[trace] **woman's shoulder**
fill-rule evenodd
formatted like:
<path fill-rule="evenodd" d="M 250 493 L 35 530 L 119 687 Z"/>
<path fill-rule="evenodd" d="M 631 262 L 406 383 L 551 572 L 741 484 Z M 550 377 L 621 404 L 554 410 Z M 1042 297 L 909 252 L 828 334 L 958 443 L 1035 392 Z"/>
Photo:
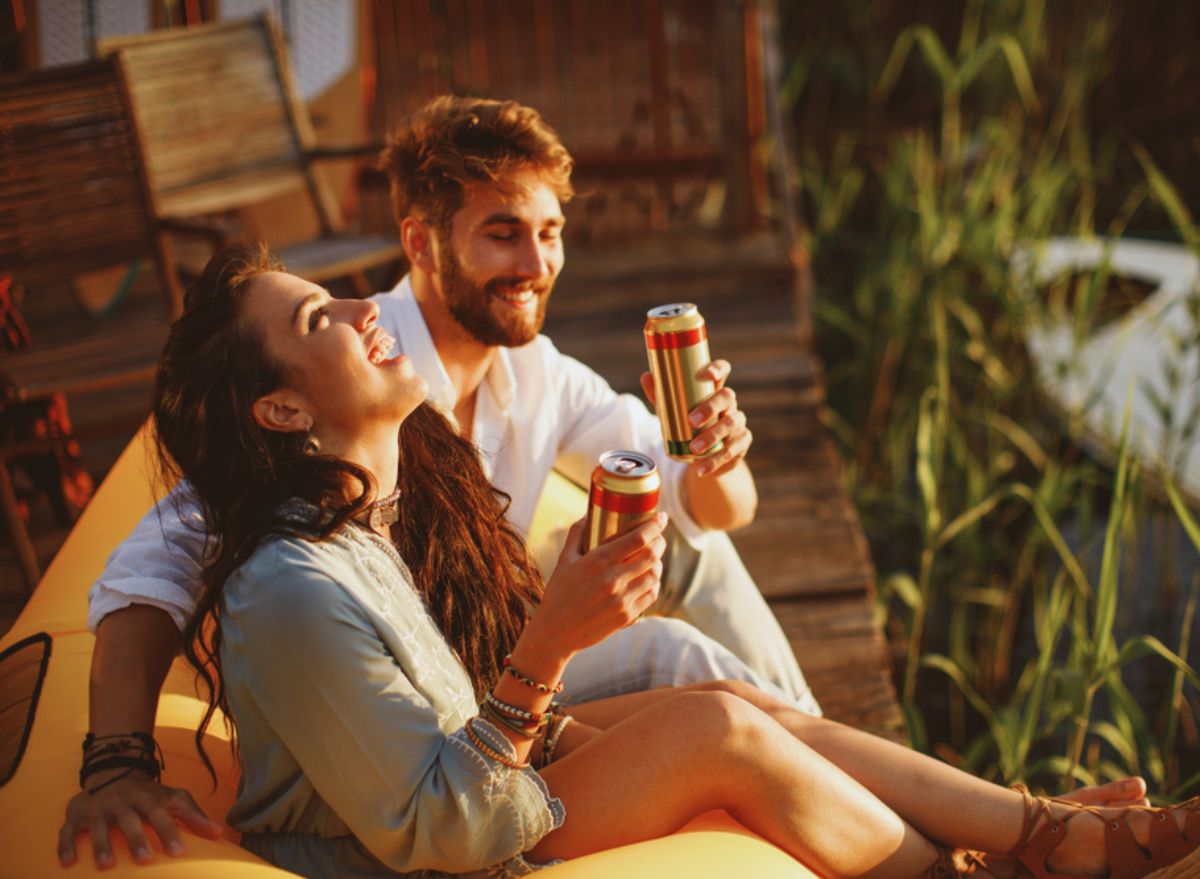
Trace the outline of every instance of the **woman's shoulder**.
<path fill-rule="evenodd" d="M 251 593 L 263 600 L 284 596 L 294 598 L 301 595 L 318 594 L 340 595 L 342 590 L 339 584 L 353 571 L 353 560 L 336 535 L 319 540 L 300 534 L 283 533 L 267 536 L 230 576 L 223 592 L 227 599 Z"/>
<path fill-rule="evenodd" d="M 226 599 L 248 600 L 252 594 L 261 603 L 312 597 L 332 602 L 349 601 L 351 592 L 357 595 L 363 590 L 356 588 L 362 580 L 411 580 L 406 567 L 396 552 L 386 553 L 381 541 L 372 540 L 353 525 L 347 525 L 320 539 L 301 532 L 281 533 L 267 537 L 229 578 L 224 591 Z"/>

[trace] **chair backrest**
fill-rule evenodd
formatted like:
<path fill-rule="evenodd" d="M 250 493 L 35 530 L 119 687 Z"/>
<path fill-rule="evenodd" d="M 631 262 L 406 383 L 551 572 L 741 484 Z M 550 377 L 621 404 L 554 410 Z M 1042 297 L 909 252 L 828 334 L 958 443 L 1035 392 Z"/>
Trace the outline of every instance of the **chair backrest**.
<path fill-rule="evenodd" d="M 128 73 L 131 100 L 146 154 L 149 177 L 160 210 L 168 216 L 187 216 L 236 208 L 299 189 L 309 189 L 324 232 L 341 228 L 335 200 L 310 170 L 306 156 L 316 141 L 310 118 L 294 87 L 284 42 L 269 15 L 250 19 L 155 31 L 140 35 L 110 38 L 97 43 L 100 53 L 118 52 Z"/>
<path fill-rule="evenodd" d="M 756 154 L 766 127 L 763 96 L 761 0 L 489 0 L 466 4 L 429 0 L 373 0 L 376 88 L 372 119 L 376 135 L 383 136 L 396 122 L 435 95 L 449 93 L 516 99 L 541 111 L 577 159 L 577 187 L 592 194 L 577 205 L 568 232 L 584 219 L 593 238 L 621 238 L 649 231 L 718 223 L 729 232 L 760 225 L 768 193 L 765 167 Z"/>
<path fill-rule="evenodd" d="M 85 272 L 151 257 L 160 273 L 161 287 L 173 311 L 182 300 L 165 249 L 165 238 L 156 230 L 154 200 L 148 189 L 121 65 L 115 58 L 0 77 L 0 269 L 26 285 L 57 282 Z"/>

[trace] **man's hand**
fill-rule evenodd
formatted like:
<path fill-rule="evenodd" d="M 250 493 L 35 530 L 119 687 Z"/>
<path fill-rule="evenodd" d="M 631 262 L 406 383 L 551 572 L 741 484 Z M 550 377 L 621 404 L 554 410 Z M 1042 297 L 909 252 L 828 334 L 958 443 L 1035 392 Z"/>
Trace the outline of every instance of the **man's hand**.
<path fill-rule="evenodd" d="M 712 456 L 694 461 L 690 464 L 697 476 L 704 477 L 723 474 L 734 468 L 746 455 L 753 439 L 744 413 L 739 409 L 735 392 L 725 385 L 732 367 L 727 360 L 716 360 L 705 367 L 697 377 L 713 381 L 717 389 L 711 396 L 697 405 L 688 415 L 692 427 L 712 423 L 691 441 L 690 447 L 693 453 L 699 453 L 720 441 L 725 442 L 722 450 Z M 652 373 L 646 372 L 641 375 L 641 386 L 652 406 L 656 405 Z"/>
<path fill-rule="evenodd" d="M 187 791 L 162 785 L 136 771 L 116 781 L 101 787 L 93 794 L 82 791 L 73 797 L 67 806 L 66 819 L 59 833 L 58 854 L 62 866 L 70 866 L 77 861 L 76 837 L 85 830 L 90 835 L 94 860 L 98 868 L 107 869 L 115 864 L 109 832 L 112 827 L 123 833 L 137 863 L 144 864 L 153 861 L 153 853 L 145 832 L 145 825 L 150 824 L 167 854 L 177 857 L 185 853 L 176 820 L 200 836 L 211 839 L 220 838 L 222 827 L 210 820 Z M 104 780 L 97 776 L 96 784 Z"/>

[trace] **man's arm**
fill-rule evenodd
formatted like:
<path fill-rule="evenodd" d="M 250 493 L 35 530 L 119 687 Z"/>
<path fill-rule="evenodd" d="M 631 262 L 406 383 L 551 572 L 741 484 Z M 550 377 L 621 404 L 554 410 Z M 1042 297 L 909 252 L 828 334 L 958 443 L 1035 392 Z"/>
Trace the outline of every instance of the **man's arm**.
<path fill-rule="evenodd" d="M 98 625 L 89 681 L 89 715 L 91 732 L 99 737 L 153 729 L 159 693 L 171 664 L 180 647 L 180 633 L 170 615 L 156 607 L 136 604 L 106 615 Z"/>
<path fill-rule="evenodd" d="M 89 683 L 90 730 L 97 738 L 152 731 L 160 689 L 180 644 L 180 634 L 169 613 L 152 606 L 135 604 L 104 616 L 98 627 Z M 83 790 L 70 801 L 59 839 L 59 859 L 64 866 L 76 861 L 75 839 L 83 830 L 89 832 L 96 865 L 102 869 L 115 863 L 108 829 L 115 826 L 124 834 L 136 861 L 145 864 L 154 858 L 143 826 L 150 823 L 168 854 L 181 855 L 184 851 L 176 823 L 176 818 L 202 837 L 218 838 L 222 828 L 207 818 L 188 792 L 164 786 L 142 771 L 119 768 L 93 774 L 85 780 Z"/>
<path fill-rule="evenodd" d="M 147 514 L 110 557 L 101 576 L 89 593 L 89 622 L 96 634 L 89 685 L 89 730 L 104 747 L 120 741 L 101 737 L 153 732 L 159 692 L 180 645 L 179 630 L 194 606 L 206 541 L 199 509 L 185 489 L 179 489 Z M 183 853 L 176 818 L 200 835 L 215 838 L 222 829 L 206 817 L 187 792 L 163 786 L 143 771 L 118 768 L 92 774 L 84 782 L 82 791 L 69 802 L 58 845 L 60 861 L 67 866 L 77 859 L 75 840 L 80 833 L 88 831 L 96 864 L 103 868 L 115 863 L 108 831 L 114 827 L 124 834 L 138 863 L 153 860 L 144 825 L 149 822 L 168 854 Z"/>

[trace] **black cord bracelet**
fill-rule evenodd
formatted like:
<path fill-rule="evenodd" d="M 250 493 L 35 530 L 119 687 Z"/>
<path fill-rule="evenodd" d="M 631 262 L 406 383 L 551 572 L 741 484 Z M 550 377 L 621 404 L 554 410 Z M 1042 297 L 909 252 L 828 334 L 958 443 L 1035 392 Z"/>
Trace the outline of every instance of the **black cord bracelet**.
<path fill-rule="evenodd" d="M 155 781 L 160 781 L 164 764 L 159 747 L 151 734 L 140 732 L 119 735 L 97 736 L 89 732 L 83 742 L 83 759 L 79 774 L 79 782 L 81 789 L 89 777 L 103 771 L 123 768 L 127 771 L 95 788 L 90 793 L 135 771 L 144 772 Z"/>

